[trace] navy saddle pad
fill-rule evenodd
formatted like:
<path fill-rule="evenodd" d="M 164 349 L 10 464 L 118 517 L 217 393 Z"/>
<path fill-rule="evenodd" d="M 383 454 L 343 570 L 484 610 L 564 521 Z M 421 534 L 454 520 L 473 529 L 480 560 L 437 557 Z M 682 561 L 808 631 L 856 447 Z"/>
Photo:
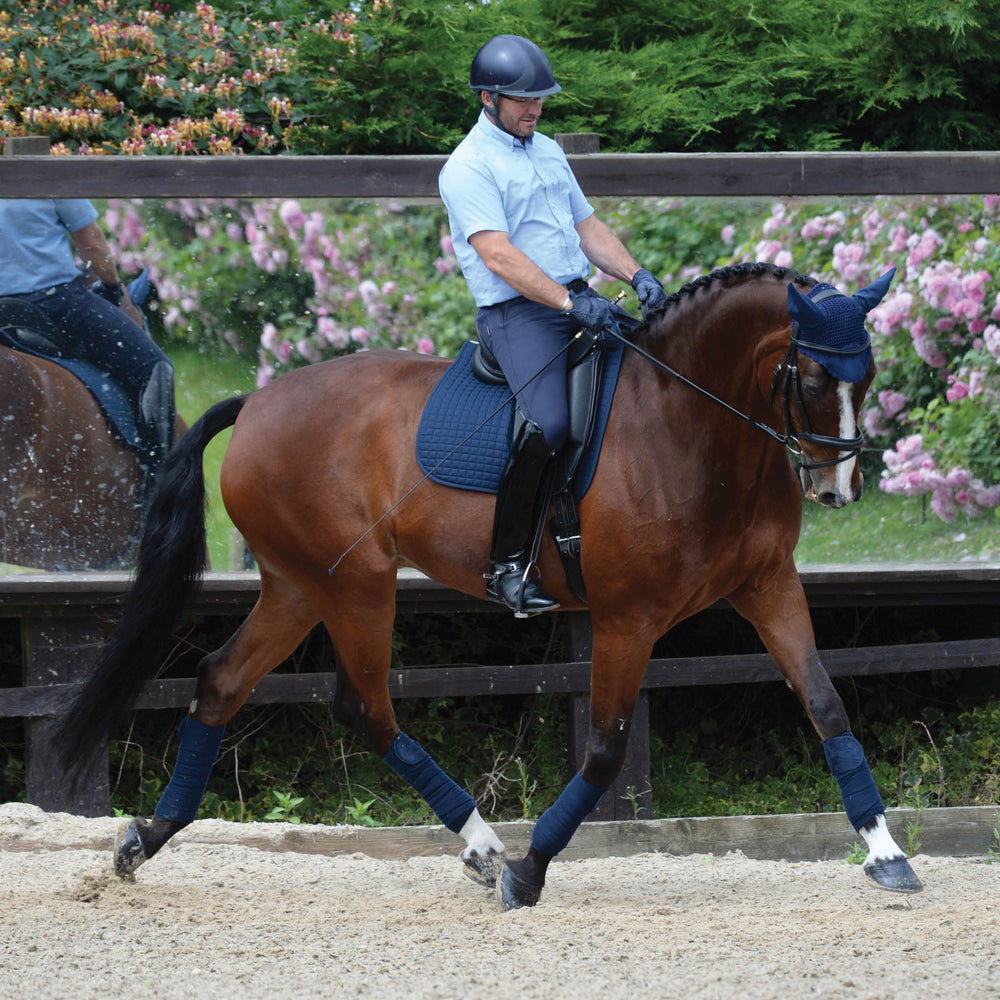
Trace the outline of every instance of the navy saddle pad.
<path fill-rule="evenodd" d="M 416 456 L 423 473 L 441 485 L 496 494 L 511 451 L 515 402 L 508 386 L 486 384 L 472 373 L 471 359 L 477 345 L 475 341 L 467 341 L 456 358 L 436 385 L 423 411 L 416 439 Z M 592 480 L 617 383 L 623 349 L 620 341 L 610 340 L 603 345 L 606 354 L 593 435 L 579 465 L 574 481 L 574 494 L 577 501 L 584 496 Z"/>

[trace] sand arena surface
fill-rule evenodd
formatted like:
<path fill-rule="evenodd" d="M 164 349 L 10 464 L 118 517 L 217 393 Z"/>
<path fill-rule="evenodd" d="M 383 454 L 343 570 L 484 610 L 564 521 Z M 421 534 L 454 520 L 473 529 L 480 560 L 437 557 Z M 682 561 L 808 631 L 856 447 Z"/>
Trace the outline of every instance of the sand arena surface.
<path fill-rule="evenodd" d="M 239 840 L 262 842 L 254 824 L 227 824 L 231 843 L 176 842 L 139 870 L 134 882 L 120 881 L 111 872 L 112 820 L 49 816 L 29 805 L 0 805 L 0 999 L 145 997 L 172 998 L 370 997 L 375 998 L 572 998 L 578 1000 L 693 998 L 852 998 L 953 997 L 973 1000 L 1000 995 L 1000 867 L 974 859 L 918 856 L 912 864 L 927 888 L 917 896 L 900 896 L 870 886 L 859 868 L 839 862 L 754 861 L 737 852 L 723 856 L 651 854 L 554 862 L 539 906 L 503 914 L 492 895 L 465 877 L 454 855 L 385 860 L 358 853 L 324 855 L 259 849 Z"/>

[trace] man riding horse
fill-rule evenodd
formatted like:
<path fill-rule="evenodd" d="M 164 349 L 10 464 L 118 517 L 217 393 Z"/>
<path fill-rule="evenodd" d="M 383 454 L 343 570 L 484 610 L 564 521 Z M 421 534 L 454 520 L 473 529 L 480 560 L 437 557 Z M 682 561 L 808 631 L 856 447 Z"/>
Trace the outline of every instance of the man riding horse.
<path fill-rule="evenodd" d="M 97 219 L 97 211 L 87 199 L 0 199 L 0 296 L 12 300 L 17 315 L 10 322 L 16 327 L 39 320 L 43 355 L 53 360 L 68 359 L 88 362 L 124 390 L 135 419 L 137 439 L 126 442 L 138 450 L 148 484 L 173 441 L 174 421 L 173 365 L 145 330 L 144 319 L 119 278 L 111 250 Z M 83 274 L 77 266 L 75 253 L 84 262 Z"/>
<path fill-rule="evenodd" d="M 514 393 L 524 419 L 497 494 L 487 595 L 523 617 L 558 608 L 558 601 L 542 591 L 534 566 L 539 535 L 549 506 L 554 458 L 566 439 L 569 420 L 566 384 L 566 343 L 582 327 L 599 335 L 614 319 L 616 306 L 587 285 L 592 266 L 633 285 L 645 318 L 663 309 L 667 300 L 661 284 L 647 269 L 641 268 L 585 198 L 559 145 L 536 130 L 545 99 L 561 90 L 540 47 L 520 36 L 500 35 L 485 43 L 472 62 L 469 85 L 483 104 L 478 122 L 451 155 L 439 177 L 439 190 L 447 208 L 455 251 L 477 306 L 476 327 L 479 338 L 496 359 Z"/>

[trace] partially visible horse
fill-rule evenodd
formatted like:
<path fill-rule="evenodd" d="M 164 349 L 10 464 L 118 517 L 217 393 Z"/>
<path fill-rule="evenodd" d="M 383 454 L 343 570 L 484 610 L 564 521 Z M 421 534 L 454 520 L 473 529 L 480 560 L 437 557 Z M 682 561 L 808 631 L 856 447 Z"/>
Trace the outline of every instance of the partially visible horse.
<path fill-rule="evenodd" d="M 388 690 L 397 567 L 407 564 L 464 593 L 484 597 L 494 498 L 423 481 L 414 454 L 418 415 L 449 362 L 400 352 L 364 352 L 295 371 L 254 394 L 225 401 L 209 409 L 167 458 L 143 537 L 137 581 L 101 663 L 62 722 L 66 764 L 103 749 L 111 719 L 128 708 L 159 665 L 175 622 L 201 575 L 204 532 L 202 453 L 212 436 L 235 424 L 221 474 L 223 501 L 261 568 L 258 605 L 227 643 L 202 661 L 173 776 L 152 819 L 132 819 L 116 849 L 116 871 L 129 876 L 196 815 L 227 723 L 263 676 L 285 659 L 319 621 L 326 625 L 338 657 L 334 711 L 423 796 L 446 826 L 466 840 L 462 857 L 472 878 L 495 887 L 505 909 L 536 903 L 549 865 L 620 771 L 640 686 L 655 641 L 675 624 L 725 597 L 750 621 L 804 706 L 843 793 L 848 818 L 870 846 L 865 871 L 879 886 L 913 892 L 922 886 L 887 829 L 884 808 L 844 707 L 818 657 L 806 598 L 792 557 L 801 522 L 802 494 L 785 445 L 797 441 L 809 493 L 832 508 L 860 499 L 858 411 L 875 371 L 863 318 L 888 289 L 888 275 L 850 299 L 840 295 L 820 307 L 802 293 L 820 289 L 812 279 L 769 265 L 736 265 L 697 280 L 673 295 L 663 316 L 639 332 L 625 356 L 593 483 L 580 504 L 583 570 L 593 631 L 590 731 L 584 766 L 535 825 L 527 857 L 511 859 L 472 801 L 397 724 Z M 583 607 L 565 583 L 555 545 L 547 538 L 539 560 L 547 587 L 567 609 Z M 857 379 L 835 377 L 814 358 L 817 339 L 836 355 L 866 353 Z M 857 314 L 852 346 L 831 346 L 827 318 L 838 303 Z"/>
<path fill-rule="evenodd" d="M 139 533 L 143 474 L 137 453 L 119 441 L 92 395 L 76 377 L 57 364 L 0 346 L 0 486 L 0 562 L 49 570 L 85 570 L 124 567 L 131 563 Z"/>
<path fill-rule="evenodd" d="M 57 571 L 78 571 L 123 568 L 133 565 L 141 525 L 144 475 L 139 455 L 116 434 L 93 394 L 71 371 L 49 359 L 0 345 L 0 563 Z M 19 339 L 40 333 L 39 345 L 50 328 L 44 314 L 27 303 L 6 299 L 0 301 L 0 325 L 10 328 Z M 175 421 L 175 438 L 187 428 L 179 419 Z"/>

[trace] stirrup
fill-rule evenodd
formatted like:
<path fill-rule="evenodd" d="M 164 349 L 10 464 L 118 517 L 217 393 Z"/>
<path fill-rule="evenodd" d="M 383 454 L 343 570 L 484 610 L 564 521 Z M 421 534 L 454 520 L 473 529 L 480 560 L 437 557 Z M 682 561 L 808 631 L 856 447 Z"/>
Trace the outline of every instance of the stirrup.
<path fill-rule="evenodd" d="M 519 560 L 492 564 L 491 572 L 483 575 L 487 582 L 486 593 L 489 600 L 505 606 L 513 611 L 516 618 L 527 618 L 548 611 L 557 610 L 560 606 L 557 600 L 543 592 L 539 584 L 531 575 L 532 563 L 525 567 Z"/>

